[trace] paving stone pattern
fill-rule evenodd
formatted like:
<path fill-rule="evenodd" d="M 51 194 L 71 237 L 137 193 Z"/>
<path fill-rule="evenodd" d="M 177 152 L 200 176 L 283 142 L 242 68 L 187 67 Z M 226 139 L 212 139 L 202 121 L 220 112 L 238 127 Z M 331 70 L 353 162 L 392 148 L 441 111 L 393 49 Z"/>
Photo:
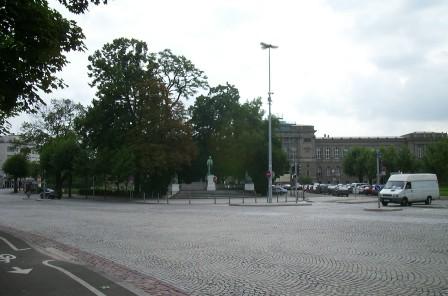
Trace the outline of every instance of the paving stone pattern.
<path fill-rule="evenodd" d="M 347 204 L 316 202 L 310 207 L 233 207 L 209 204 L 193 205 L 177 204 L 163 205 L 71 200 L 37 202 L 0 194 L 0 225 L 33 233 L 112 261 L 146 276 L 156 278 L 191 295 L 448 295 L 448 208 L 439 209 L 408 207 L 399 212 L 367 212 L 362 210 L 376 204 Z"/>

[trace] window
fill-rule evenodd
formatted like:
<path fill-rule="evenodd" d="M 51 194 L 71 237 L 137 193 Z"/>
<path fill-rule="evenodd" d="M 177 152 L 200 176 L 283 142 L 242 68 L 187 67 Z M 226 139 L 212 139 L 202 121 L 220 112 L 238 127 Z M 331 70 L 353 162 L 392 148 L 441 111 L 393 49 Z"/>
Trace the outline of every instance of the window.
<path fill-rule="evenodd" d="M 340 176 L 341 174 L 341 170 L 339 166 L 337 166 L 335 172 L 336 176 Z"/>
<path fill-rule="evenodd" d="M 327 167 L 326 172 L 326 176 L 331 176 L 331 168 L 329 167 Z"/>
<path fill-rule="evenodd" d="M 317 169 L 317 176 L 320 177 L 322 176 L 322 169 L 323 168 L 319 167 Z"/>
<path fill-rule="evenodd" d="M 309 138 L 304 138 L 304 142 L 311 142 L 311 139 Z"/>
<path fill-rule="evenodd" d="M 330 159 L 330 149 L 331 148 L 327 147 L 325 149 L 325 159 Z"/>
<path fill-rule="evenodd" d="M 335 147 L 334 150 L 334 157 L 335 159 L 339 159 L 340 157 L 340 149 L 337 147 Z"/>
<path fill-rule="evenodd" d="M 316 157 L 317 159 L 321 159 L 322 155 L 322 151 L 320 147 L 316 148 Z"/>
<path fill-rule="evenodd" d="M 16 147 L 14 146 L 7 146 L 7 152 L 16 152 Z"/>
<path fill-rule="evenodd" d="M 424 150 L 424 146 L 420 145 L 418 147 L 417 145 L 416 154 L 416 155 L 418 159 L 422 159 L 423 158 Z"/>

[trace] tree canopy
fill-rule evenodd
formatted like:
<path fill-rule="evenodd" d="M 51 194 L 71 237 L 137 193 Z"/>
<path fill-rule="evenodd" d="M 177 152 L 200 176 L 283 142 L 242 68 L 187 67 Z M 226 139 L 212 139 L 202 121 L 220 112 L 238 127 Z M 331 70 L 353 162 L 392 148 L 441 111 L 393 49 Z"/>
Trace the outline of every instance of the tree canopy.
<path fill-rule="evenodd" d="M 149 52 L 145 42 L 134 39 L 119 38 L 106 45 L 89 57 L 89 75 L 92 79 L 92 84 L 98 88 L 97 97 L 80 123 L 84 143 L 92 150 L 98 159 L 106 159 L 100 155 L 110 154 L 116 156 L 123 155 L 123 151 L 134 160 L 134 168 L 128 173 L 133 173 L 136 189 L 140 190 L 142 179 L 152 186 L 166 187 L 172 175 L 179 168 L 190 163 L 195 153 L 195 149 L 191 137 L 192 131 L 190 125 L 186 121 L 186 113 L 182 102 L 171 96 L 165 81 L 159 75 L 161 69 L 156 60 L 156 55 Z M 196 88 L 194 84 L 188 83 L 183 86 L 188 87 L 193 93 Z M 176 74 L 181 78 L 190 75 L 188 71 Z M 112 174 L 109 169 L 103 173 Z M 124 162 L 124 166 L 128 167 L 128 163 Z M 114 176 L 115 179 L 124 177 Z"/>
<path fill-rule="evenodd" d="M 16 193 L 18 192 L 17 183 L 18 178 L 22 178 L 27 176 L 28 172 L 28 165 L 29 167 L 28 161 L 25 155 L 21 154 L 17 154 L 10 157 L 5 161 L 2 168 L 5 173 L 13 177 L 14 181 L 14 192 Z"/>
<path fill-rule="evenodd" d="M 24 122 L 21 128 L 22 132 L 20 136 L 20 142 L 33 144 L 38 151 L 52 138 L 64 136 L 70 133 L 75 133 L 75 119 L 83 114 L 85 110 L 83 106 L 68 99 L 61 99 L 59 100 L 52 100 L 50 106 L 45 106 L 40 108 L 36 117 L 30 122 Z"/>
<path fill-rule="evenodd" d="M 423 162 L 426 168 L 431 172 L 435 173 L 438 177 L 440 182 L 447 184 L 448 182 L 448 138 L 444 138 L 428 146 L 426 150 L 425 154 L 423 158 Z"/>
<path fill-rule="evenodd" d="M 8 129 L 7 118 L 16 115 L 21 112 L 35 113 L 40 105 L 44 103 L 40 93 L 49 93 L 53 90 L 64 87 L 64 82 L 55 75 L 68 63 L 66 53 L 73 51 L 83 51 L 85 47 L 83 41 L 85 37 L 81 29 L 74 21 L 66 19 L 57 11 L 49 7 L 47 0 L 2 0 L 0 4 L 0 65 L 0 133 L 5 133 Z M 75 13 L 84 13 L 87 9 L 90 1 L 84 0 L 58 0 L 71 11 Z M 101 0 L 91 0 L 92 4 L 99 4 Z"/>
<path fill-rule="evenodd" d="M 260 98 L 241 104 L 238 90 L 232 85 L 226 84 L 211 88 L 207 96 L 201 96 L 196 99 L 195 104 L 189 108 L 194 134 L 194 139 L 199 151 L 199 155 L 190 171 L 185 175 L 197 179 L 205 176 L 205 164 L 209 154 L 214 160 L 214 174 L 221 178 L 231 177 L 242 182 L 247 172 L 254 182 L 257 192 L 265 193 L 267 189 L 267 184 L 265 173 L 268 164 L 267 121 L 263 119 L 262 104 Z M 287 160 L 278 140 L 274 135 L 273 144 L 273 170 L 280 176 L 287 167 Z M 278 122 L 274 119 L 274 125 Z"/>

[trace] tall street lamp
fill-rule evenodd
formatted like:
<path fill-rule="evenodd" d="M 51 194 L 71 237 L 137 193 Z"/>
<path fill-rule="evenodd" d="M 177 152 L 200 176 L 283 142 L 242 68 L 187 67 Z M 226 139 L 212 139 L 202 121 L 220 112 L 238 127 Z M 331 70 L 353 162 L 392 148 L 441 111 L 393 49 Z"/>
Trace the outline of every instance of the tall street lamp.
<path fill-rule="evenodd" d="M 272 168 L 272 145 L 271 122 L 271 95 L 273 94 L 271 91 L 271 86 L 270 63 L 270 52 L 271 48 L 274 49 L 279 47 L 277 46 L 261 42 L 260 44 L 262 49 L 268 49 L 268 61 L 269 69 L 268 67 L 269 77 L 268 100 L 269 109 L 268 118 L 268 126 L 269 124 L 268 131 L 268 166 L 268 199 L 268 203 L 272 203 L 272 173 L 273 175 Z"/>

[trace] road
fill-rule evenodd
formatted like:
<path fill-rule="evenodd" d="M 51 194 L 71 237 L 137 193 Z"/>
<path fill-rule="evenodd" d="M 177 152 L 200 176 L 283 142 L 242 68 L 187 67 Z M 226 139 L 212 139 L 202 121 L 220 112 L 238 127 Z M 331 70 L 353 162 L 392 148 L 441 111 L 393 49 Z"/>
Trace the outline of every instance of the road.
<path fill-rule="evenodd" d="M 168 287 L 176 287 L 180 295 L 440 295 L 448 295 L 448 212 L 446 201 L 434 201 L 434 207 L 412 206 L 397 212 L 368 212 L 363 209 L 376 207 L 376 203 L 336 203 L 334 198 L 315 197 L 312 207 L 232 207 L 225 204 L 146 204 L 68 199 L 43 201 L 26 200 L 9 194 L 0 195 L 0 229 L 11 230 L 35 243 L 49 239 L 55 248 L 63 248 L 72 255 L 87 253 L 103 258 L 139 274 L 140 282 L 130 279 L 126 282 L 141 288 L 148 279 L 157 279 Z M 97 268 L 96 261 L 91 259 L 90 264 Z M 116 268 L 109 270 L 113 277 Z M 146 292 L 151 295 L 149 287 Z"/>

